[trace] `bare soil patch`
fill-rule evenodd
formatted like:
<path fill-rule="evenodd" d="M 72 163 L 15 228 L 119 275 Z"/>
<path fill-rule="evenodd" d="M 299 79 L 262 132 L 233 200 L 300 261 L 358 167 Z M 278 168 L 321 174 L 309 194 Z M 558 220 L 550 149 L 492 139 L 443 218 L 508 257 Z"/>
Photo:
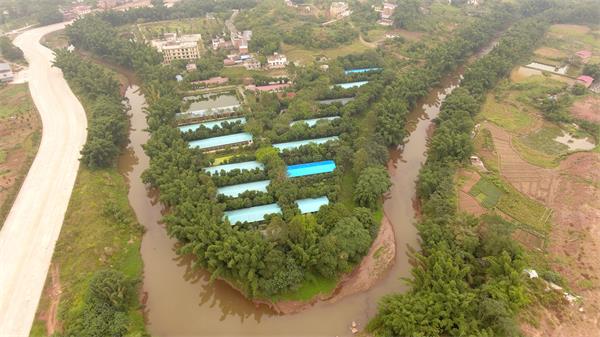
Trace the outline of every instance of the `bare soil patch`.
<path fill-rule="evenodd" d="M 600 153 L 578 153 L 570 156 L 562 162 L 558 170 L 557 187 L 548 204 L 554 211 L 553 220 L 554 226 L 549 238 L 547 250 L 553 269 L 559 272 L 565 279 L 573 293 L 582 297 L 581 304 L 567 305 L 562 308 L 546 308 L 541 311 L 540 324 L 536 327 L 525 324 L 523 329 L 527 336 L 570 337 L 574 336 L 589 337 L 600 335 L 600 265 L 599 261 L 600 247 Z"/>
<path fill-rule="evenodd" d="M 3 107 L 0 113 L 0 228 L 3 224 L 30 166 L 39 145 L 42 125 L 36 109 L 32 102 L 26 84 L 16 84 L 0 88 L 0 103 Z"/>
<path fill-rule="evenodd" d="M 591 122 L 600 123 L 600 97 L 594 96 L 589 96 L 584 99 L 576 101 L 572 106 L 570 110 L 571 113 L 574 117 L 586 120 Z"/>
<path fill-rule="evenodd" d="M 541 168 L 533 165 L 527 162 L 519 156 L 518 152 L 513 148 L 512 141 L 512 136 L 505 130 L 491 123 L 485 122 L 484 127 L 489 130 L 492 136 L 496 152 L 498 153 L 500 163 L 499 166 L 500 174 L 518 190 L 531 198 L 546 204 L 550 201 L 550 197 L 556 185 L 556 173 L 554 170 Z"/>
<path fill-rule="evenodd" d="M 458 174 L 459 178 L 464 180 L 458 191 L 458 204 L 460 210 L 476 216 L 486 213 L 486 209 L 482 207 L 479 203 L 476 198 L 468 194 L 472 187 L 479 181 L 480 177 L 476 172 L 461 169 Z"/>
<path fill-rule="evenodd" d="M 47 308 L 39 314 L 39 319 L 45 322 L 45 326 L 47 335 L 50 336 L 56 332 L 60 332 L 62 328 L 58 319 L 58 309 L 62 292 L 62 288 L 60 280 L 60 272 L 58 264 L 52 264 L 50 268 L 48 282 L 44 290 L 44 296 L 48 299 Z"/>
<path fill-rule="evenodd" d="M 568 55 L 562 51 L 557 49 L 546 47 L 543 47 L 536 49 L 534 53 L 537 55 L 548 58 L 553 59 L 566 57 Z"/>

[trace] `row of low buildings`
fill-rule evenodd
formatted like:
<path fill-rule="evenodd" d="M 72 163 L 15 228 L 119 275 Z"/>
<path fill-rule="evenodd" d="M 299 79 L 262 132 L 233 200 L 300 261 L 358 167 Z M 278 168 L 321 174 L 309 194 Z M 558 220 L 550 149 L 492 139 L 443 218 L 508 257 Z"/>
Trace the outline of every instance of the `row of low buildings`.
<path fill-rule="evenodd" d="M 249 70 L 257 70 L 261 69 L 263 65 L 256 58 L 256 57 L 250 54 L 230 54 L 224 61 L 224 66 L 242 66 Z M 267 57 L 267 62 L 264 66 L 268 69 L 281 69 L 286 67 L 289 63 L 289 62 L 284 54 L 276 53 L 272 55 Z"/>
<path fill-rule="evenodd" d="M 243 30 L 245 31 L 232 33 L 229 39 L 227 41 L 224 37 L 218 36 L 212 39 L 212 50 L 226 49 L 225 50 L 237 49 L 240 54 L 244 54 L 248 53 L 248 44 L 252 37 L 252 30 Z"/>

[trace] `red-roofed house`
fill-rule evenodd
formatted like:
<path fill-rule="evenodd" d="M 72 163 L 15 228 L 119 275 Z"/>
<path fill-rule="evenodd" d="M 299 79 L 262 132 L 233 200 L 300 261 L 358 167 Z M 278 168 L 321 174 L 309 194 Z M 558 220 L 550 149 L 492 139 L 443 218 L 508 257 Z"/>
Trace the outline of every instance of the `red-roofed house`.
<path fill-rule="evenodd" d="M 588 59 L 592 56 L 592 52 L 589 50 L 582 50 L 575 53 L 577 56 L 583 60 L 587 60 Z"/>
<path fill-rule="evenodd" d="M 583 85 L 587 88 L 589 88 L 594 80 L 591 76 L 584 75 L 577 77 L 577 82 Z"/>
<path fill-rule="evenodd" d="M 250 85 L 246 86 L 246 89 L 251 91 L 270 92 L 278 92 L 283 90 L 286 88 L 290 87 L 290 83 L 284 83 L 282 84 L 276 84 L 260 86 Z"/>

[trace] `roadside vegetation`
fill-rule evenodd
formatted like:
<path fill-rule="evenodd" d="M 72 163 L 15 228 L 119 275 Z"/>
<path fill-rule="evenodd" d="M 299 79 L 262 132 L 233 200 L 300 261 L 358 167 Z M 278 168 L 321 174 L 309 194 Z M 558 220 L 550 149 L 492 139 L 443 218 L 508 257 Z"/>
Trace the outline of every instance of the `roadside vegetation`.
<path fill-rule="evenodd" d="M 37 111 L 30 95 L 27 84 L 5 84 L 0 87 L 0 224 L 3 224 L 9 212 L 38 149 L 41 138 L 42 125 Z"/>
<path fill-rule="evenodd" d="M 24 58 L 23 52 L 17 47 L 13 44 L 9 37 L 3 35 L 0 39 L 0 53 L 4 59 L 11 62 L 24 64 L 26 62 Z"/>
<path fill-rule="evenodd" d="M 458 213 L 453 179 L 456 168 L 467 162 L 473 150 L 473 144 L 470 135 L 474 127 L 473 117 L 480 111 L 487 92 L 503 77 L 507 76 L 514 65 L 527 57 L 548 27 L 550 21 L 598 21 L 597 17 L 589 14 L 590 7 L 583 5 L 571 9 L 551 10 L 520 22 L 506 32 L 495 49 L 473 64 L 466 72 L 460 88 L 456 89 L 443 103 L 436 130 L 430 142 L 428 159 L 421 172 L 418 183 L 418 194 L 422 203 L 423 218 L 418 226 L 422 242 L 422 253 L 416 254 L 412 280 L 408 280 L 412 288 L 407 294 L 388 295 L 380 304 L 378 315 L 369 323 L 369 330 L 378 336 L 437 335 L 519 336 L 520 332 L 515 319 L 520 310 L 532 300 L 527 284 L 521 275 L 526 261 L 526 253 L 510 238 L 510 231 L 504 230 L 505 220 L 489 218 L 483 227 L 476 218 Z M 490 185 L 483 183 L 476 187 L 475 195 L 486 194 L 480 198 L 491 206 L 499 191 Z M 525 217 L 514 203 L 518 198 L 502 206 Z"/>
<path fill-rule="evenodd" d="M 79 55 L 62 50 L 57 52 L 55 64 L 61 68 L 70 86 L 82 102 L 88 116 L 88 137 L 82 152 L 82 162 L 53 258 L 53 264 L 59 271 L 59 284 L 49 277 L 47 283 L 48 291 L 58 286 L 60 297 L 44 297 L 38 310 L 43 314 L 50 312 L 50 307 L 59 305 L 58 316 L 59 326 L 47 325 L 56 317 L 44 317 L 44 321 L 36 321 L 31 336 L 44 336 L 48 333 L 63 337 L 145 335 L 145 328 L 139 298 L 142 264 L 140 249 L 142 231 L 129 204 L 127 196 L 128 190 L 125 179 L 116 169 L 116 161 L 127 141 L 129 122 L 119 91 L 119 83 L 110 72 L 98 65 L 82 59 Z"/>

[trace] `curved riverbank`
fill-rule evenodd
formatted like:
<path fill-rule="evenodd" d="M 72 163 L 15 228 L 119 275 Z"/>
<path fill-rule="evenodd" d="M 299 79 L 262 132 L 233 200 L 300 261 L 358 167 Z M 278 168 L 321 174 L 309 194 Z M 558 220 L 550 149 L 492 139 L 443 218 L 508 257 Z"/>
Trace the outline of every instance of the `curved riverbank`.
<path fill-rule="evenodd" d="M 389 241 L 390 233 L 396 242 L 393 251 L 388 252 L 393 263 L 373 263 L 382 252 L 378 248 L 379 235 L 365 260 L 350 274 L 345 277 L 332 295 L 328 295 L 307 303 L 289 303 L 274 309 L 248 300 L 239 292 L 222 280 L 211 281 L 210 275 L 206 271 L 192 269 L 190 259 L 176 254 L 176 241 L 168 237 L 164 228 L 160 223 L 163 207 L 141 181 L 140 175 L 148 166 L 148 159 L 141 148 L 148 138 L 144 109 L 145 103 L 143 96 L 133 86 L 127 90 L 132 116 L 131 144 L 121 163 L 121 170 L 129 180 L 130 187 L 129 198 L 140 222 L 146 229 L 141 249 L 144 260 L 143 290 L 146 296 L 145 312 L 150 334 L 158 336 L 230 336 L 234 335 L 259 336 L 269 335 L 316 336 L 351 336 L 350 325 L 355 320 L 362 329 L 376 310 L 377 303 L 381 297 L 391 292 L 407 291 L 408 286 L 399 279 L 410 276 L 411 267 L 406 253 L 419 247 L 417 230 L 414 226 L 415 218 L 414 202 L 415 198 L 415 183 L 420 167 L 426 158 L 427 132 L 438 113 L 442 100 L 458 85 L 463 69 L 458 69 L 421 100 L 410 114 L 407 127 L 409 134 L 402 146 L 391 151 L 388 169 L 393 184 L 384 201 L 384 212 L 388 221 L 380 227 Z M 376 278 L 367 278 L 375 269 L 380 272 Z M 296 313 L 289 315 L 282 315 L 276 311 Z M 327 317 L 328 324 L 323 324 L 323 317 Z"/>

